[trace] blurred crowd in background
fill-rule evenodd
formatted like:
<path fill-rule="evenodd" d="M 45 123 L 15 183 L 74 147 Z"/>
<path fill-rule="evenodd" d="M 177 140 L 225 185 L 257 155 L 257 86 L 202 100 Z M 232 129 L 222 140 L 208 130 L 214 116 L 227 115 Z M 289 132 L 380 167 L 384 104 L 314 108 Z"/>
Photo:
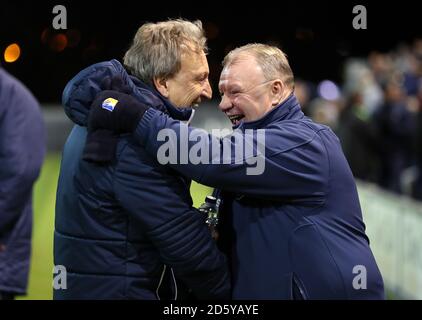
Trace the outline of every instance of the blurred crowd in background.
<path fill-rule="evenodd" d="M 411 44 L 399 44 L 395 49 L 388 52 L 371 51 L 366 58 L 350 58 L 345 61 L 343 71 L 343 81 L 340 85 L 326 79 L 317 85 L 297 78 L 295 92 L 301 103 L 304 113 L 316 121 L 330 126 L 340 139 L 345 153 L 355 177 L 359 179 L 376 183 L 382 187 L 399 194 L 406 194 L 422 201 L 422 39 L 415 39 Z"/>

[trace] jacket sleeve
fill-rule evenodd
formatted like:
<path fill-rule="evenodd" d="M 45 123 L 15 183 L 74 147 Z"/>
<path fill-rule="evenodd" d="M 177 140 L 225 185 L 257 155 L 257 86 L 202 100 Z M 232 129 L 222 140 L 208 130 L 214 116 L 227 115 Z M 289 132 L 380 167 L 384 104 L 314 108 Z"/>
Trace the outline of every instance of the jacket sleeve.
<path fill-rule="evenodd" d="M 230 288 L 228 268 L 224 255 L 220 252 L 212 239 L 204 218 L 197 210 L 192 207 L 192 203 L 186 181 L 174 171 L 168 168 L 158 166 L 155 161 L 144 153 L 136 154 L 136 148 L 129 144 L 119 158 L 116 169 L 114 187 L 118 200 L 127 211 L 144 226 L 146 234 L 157 248 L 164 263 L 173 268 L 175 275 L 187 285 L 199 299 L 230 299 Z"/>
<path fill-rule="evenodd" d="M 39 173 L 45 151 L 43 123 L 39 106 L 35 99 L 30 95 L 28 91 L 16 83 L 11 81 L 7 78 L 3 78 L 0 84 L 0 239 L 19 217 L 22 212 L 23 208 L 30 200 L 33 184 Z"/>
<path fill-rule="evenodd" d="M 269 198 L 302 199 L 319 202 L 325 194 L 325 186 L 328 179 L 329 166 L 326 151 L 317 133 L 304 126 L 286 124 L 284 128 L 276 127 L 270 127 L 263 130 L 254 130 L 242 132 L 236 129 L 231 135 L 219 139 L 203 130 L 190 127 L 179 121 L 174 120 L 155 110 L 149 109 L 139 123 L 135 133 L 138 142 L 145 147 L 147 152 L 162 164 L 167 164 L 184 175 L 200 183 L 240 194 Z M 172 152 L 178 156 L 165 156 Z"/>

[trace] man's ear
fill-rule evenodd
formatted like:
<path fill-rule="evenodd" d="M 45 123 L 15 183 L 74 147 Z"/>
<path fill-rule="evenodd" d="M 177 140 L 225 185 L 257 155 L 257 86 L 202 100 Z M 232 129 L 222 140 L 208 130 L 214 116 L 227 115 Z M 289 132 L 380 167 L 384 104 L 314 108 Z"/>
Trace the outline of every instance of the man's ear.
<path fill-rule="evenodd" d="M 167 83 L 167 79 L 163 77 L 157 77 L 159 78 L 154 78 L 153 80 L 155 88 L 160 92 L 160 94 L 167 98 L 168 98 L 169 95 Z"/>
<path fill-rule="evenodd" d="M 276 79 L 271 86 L 272 100 L 272 105 L 276 106 L 276 105 L 280 104 L 281 100 L 282 99 L 284 95 L 284 91 L 285 87 L 283 82 L 279 79 Z"/>

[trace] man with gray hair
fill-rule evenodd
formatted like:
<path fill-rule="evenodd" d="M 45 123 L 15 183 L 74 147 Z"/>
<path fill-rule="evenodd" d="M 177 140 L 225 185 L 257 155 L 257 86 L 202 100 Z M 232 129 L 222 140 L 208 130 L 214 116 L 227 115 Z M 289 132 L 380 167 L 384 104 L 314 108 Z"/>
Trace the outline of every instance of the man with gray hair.
<path fill-rule="evenodd" d="M 101 92 L 92 106 L 89 121 L 92 129 L 112 129 L 116 131 L 133 133 L 134 137 L 153 158 L 165 142 L 156 138 L 162 129 L 171 130 L 176 133 L 170 137 L 169 145 L 188 144 L 188 152 L 200 149 L 208 158 L 202 163 L 169 162 L 168 166 L 200 183 L 222 189 L 220 241 L 231 257 L 233 299 L 384 299 L 383 280 L 370 248 L 364 225 L 354 178 L 344 156 L 338 139 L 329 127 L 315 123 L 304 115 L 294 93 L 294 78 L 286 57 L 279 48 L 262 44 L 250 44 L 231 51 L 225 58 L 219 84 L 221 99 L 219 107 L 233 123 L 233 134 L 223 138 L 218 138 L 205 132 L 196 132 L 197 139 L 185 141 L 181 132 L 196 130 L 139 102 L 127 100 L 124 93 L 113 91 Z M 239 143 L 253 145 L 253 153 L 245 153 L 243 159 L 228 159 L 223 149 L 226 144 L 235 149 Z M 104 118 L 100 102 L 109 97 L 119 100 L 114 111 L 108 112 L 109 118 Z M 249 158 L 261 159 L 265 166 L 258 174 L 248 174 Z M 265 135 L 264 143 L 259 143 L 259 137 Z M 129 119 L 123 116 L 128 113 L 134 115 Z"/>
<path fill-rule="evenodd" d="M 63 98 L 66 114 L 75 124 L 64 148 L 57 193 L 54 244 L 54 263 L 65 267 L 67 272 L 66 288 L 54 288 L 54 299 L 181 299 L 187 295 L 182 288 L 187 287 L 198 299 L 225 299 L 230 297 L 230 287 L 226 260 L 212 239 L 203 215 L 193 207 L 189 191 L 190 181 L 170 168 L 162 166 L 132 139 L 130 135 L 118 135 L 109 130 L 91 131 L 86 129 L 90 104 L 101 90 L 117 85 L 113 81 L 107 82 L 103 80 L 118 76 L 120 80 L 119 87 L 124 86 L 127 93 L 134 99 L 181 121 L 189 120 L 193 113 L 191 107 L 212 96 L 208 78 L 209 71 L 206 55 L 206 41 L 200 21 L 191 22 L 179 19 L 156 23 L 145 23 L 136 34 L 132 45 L 126 53 L 124 59 L 125 68 L 116 60 L 96 64 L 83 70 L 70 81 L 64 90 Z M 102 105 L 109 110 L 114 110 L 116 100 L 110 99 Z"/>

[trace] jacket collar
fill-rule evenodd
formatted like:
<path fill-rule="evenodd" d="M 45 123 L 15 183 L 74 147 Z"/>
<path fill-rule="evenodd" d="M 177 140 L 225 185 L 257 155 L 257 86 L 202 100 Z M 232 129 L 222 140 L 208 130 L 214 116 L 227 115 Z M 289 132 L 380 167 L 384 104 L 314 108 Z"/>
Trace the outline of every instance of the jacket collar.
<path fill-rule="evenodd" d="M 242 130 L 246 129 L 254 129 L 263 128 L 267 126 L 272 123 L 282 121 L 284 120 L 299 119 L 303 118 L 304 116 L 299 103 L 297 99 L 293 93 L 289 97 L 276 107 L 267 113 L 262 117 L 254 121 L 247 122 L 243 122 L 238 126 L 233 128 Z"/>

